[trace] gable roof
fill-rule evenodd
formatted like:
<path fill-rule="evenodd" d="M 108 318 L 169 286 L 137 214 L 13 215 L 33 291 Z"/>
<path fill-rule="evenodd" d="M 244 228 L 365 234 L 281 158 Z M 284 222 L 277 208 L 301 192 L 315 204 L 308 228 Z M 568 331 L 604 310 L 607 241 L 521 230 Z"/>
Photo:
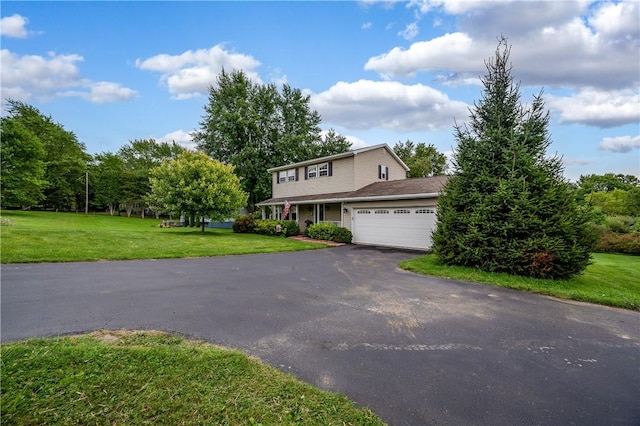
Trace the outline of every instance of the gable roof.
<path fill-rule="evenodd" d="M 287 197 L 272 198 L 258 203 L 258 206 L 277 205 L 283 204 L 285 200 L 293 204 L 298 204 L 311 202 L 315 203 L 373 201 L 392 200 L 415 199 L 434 198 L 438 196 L 442 188 L 449 178 L 449 176 L 435 176 L 424 178 L 413 178 L 389 181 L 376 182 L 359 189 L 355 191 Z"/>
<path fill-rule="evenodd" d="M 358 149 L 352 150 L 342 153 L 313 159 L 296 163 L 276 167 L 268 169 L 270 173 L 283 170 L 315 164 L 321 162 L 333 161 L 338 159 L 352 157 L 365 152 L 381 148 L 386 149 L 389 154 L 393 156 L 396 161 L 407 171 L 409 171 L 409 167 L 403 162 L 387 144 L 379 144 Z"/>

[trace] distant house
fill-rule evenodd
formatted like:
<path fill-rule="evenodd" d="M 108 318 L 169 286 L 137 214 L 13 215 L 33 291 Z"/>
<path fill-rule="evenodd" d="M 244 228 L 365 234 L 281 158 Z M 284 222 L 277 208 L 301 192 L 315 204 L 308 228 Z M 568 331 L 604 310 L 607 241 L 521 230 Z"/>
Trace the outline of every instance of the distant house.
<path fill-rule="evenodd" d="M 448 177 L 442 176 L 425 178 L 407 179 L 408 168 L 387 144 L 381 144 L 334 155 L 268 169 L 272 176 L 273 198 L 258 203 L 259 208 L 270 207 L 269 218 L 281 219 L 287 203 L 290 209 L 286 219 L 296 220 L 303 231 L 308 223 L 331 222 L 351 230 L 354 244 L 373 245 L 425 250 L 431 247 L 431 231 L 435 228 L 437 199 L 440 191 Z M 263 208 L 263 217 L 268 215 Z"/>

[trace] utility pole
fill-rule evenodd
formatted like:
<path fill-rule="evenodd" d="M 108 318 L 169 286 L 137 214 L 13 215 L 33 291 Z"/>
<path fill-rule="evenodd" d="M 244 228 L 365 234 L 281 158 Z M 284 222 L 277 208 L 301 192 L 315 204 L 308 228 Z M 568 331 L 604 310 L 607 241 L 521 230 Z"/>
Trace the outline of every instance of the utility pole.
<path fill-rule="evenodd" d="M 85 174 L 85 215 L 89 216 L 88 215 L 89 203 L 89 194 L 88 189 L 89 191 L 88 171 L 86 171 Z"/>

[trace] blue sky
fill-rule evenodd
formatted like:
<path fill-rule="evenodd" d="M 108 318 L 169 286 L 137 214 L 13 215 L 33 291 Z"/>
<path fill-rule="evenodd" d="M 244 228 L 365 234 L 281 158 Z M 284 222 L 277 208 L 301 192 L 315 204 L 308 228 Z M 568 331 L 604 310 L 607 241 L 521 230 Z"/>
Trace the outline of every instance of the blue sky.
<path fill-rule="evenodd" d="M 640 175 L 640 1 L 488 1 L 425 0 L 402 2 L 375 1 L 275 2 L 1 2 L 1 96 L 29 103 L 77 135 L 91 153 L 115 151 L 132 139 L 173 140 L 190 147 L 189 133 L 198 128 L 210 85 L 215 85 L 219 70 L 241 69 L 257 83 L 287 83 L 311 95 L 311 105 L 323 118 L 322 129 L 332 128 L 352 141 L 355 147 L 409 140 L 434 144 L 441 151 L 449 154 L 455 147 L 453 124 L 467 122 L 469 109 L 482 93 L 479 77 L 485 75 L 484 61 L 494 55 L 499 35 L 507 36 L 512 47 L 513 76 L 521 83 L 524 103 L 544 87 L 544 98 L 551 115 L 550 129 L 552 144 L 549 153 L 563 156 L 566 177 L 574 181 L 582 174 L 611 172 Z"/>

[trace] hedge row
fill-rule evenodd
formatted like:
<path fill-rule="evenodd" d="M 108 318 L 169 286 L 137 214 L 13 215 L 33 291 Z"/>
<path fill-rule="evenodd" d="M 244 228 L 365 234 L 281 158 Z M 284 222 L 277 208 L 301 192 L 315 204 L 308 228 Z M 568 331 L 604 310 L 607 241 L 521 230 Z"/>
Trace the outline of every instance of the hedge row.
<path fill-rule="evenodd" d="M 233 225 L 233 231 L 237 233 L 254 233 L 264 235 L 275 236 L 277 235 L 290 236 L 298 235 L 300 231 L 299 226 L 296 221 L 286 220 L 256 219 L 253 215 L 247 215 L 236 219 Z M 305 230 L 305 236 L 315 239 L 345 243 L 351 243 L 352 237 L 352 233 L 347 229 L 331 223 L 321 223 L 308 226 Z"/>
<path fill-rule="evenodd" d="M 595 250 L 597 252 L 620 253 L 636 255 L 640 255 L 640 233 L 636 232 L 626 233 L 623 234 L 614 232 L 607 231 L 602 233 Z"/>
<path fill-rule="evenodd" d="M 287 220 L 255 219 L 252 215 L 247 215 L 236 219 L 233 225 L 233 231 L 237 233 L 254 233 L 263 235 L 274 236 L 280 235 L 283 236 L 289 236 L 298 235 L 300 231 L 297 221 Z"/>

